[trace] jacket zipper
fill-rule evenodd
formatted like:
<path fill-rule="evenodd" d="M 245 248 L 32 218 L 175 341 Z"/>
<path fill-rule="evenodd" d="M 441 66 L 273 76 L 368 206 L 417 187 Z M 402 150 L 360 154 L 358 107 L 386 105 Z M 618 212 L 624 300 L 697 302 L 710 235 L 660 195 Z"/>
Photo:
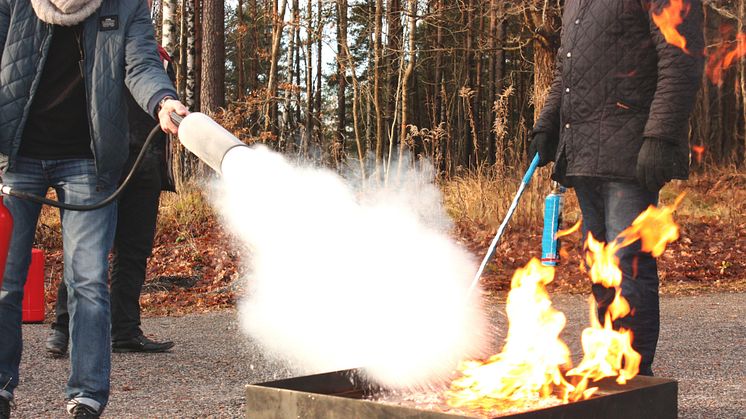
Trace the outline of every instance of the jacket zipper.
<path fill-rule="evenodd" d="M 79 30 L 76 30 L 76 34 L 75 34 L 80 56 L 79 64 L 79 68 L 84 87 L 86 103 L 85 111 L 89 129 L 89 138 L 91 146 L 97 178 L 99 177 L 98 163 L 96 149 L 96 143 L 93 138 L 94 134 L 92 123 L 90 116 L 90 97 L 88 89 L 88 85 L 85 74 L 85 54 L 83 44 L 83 35 L 85 28 L 85 21 L 80 24 Z M 99 185 L 97 185 L 97 190 L 99 189 Z"/>

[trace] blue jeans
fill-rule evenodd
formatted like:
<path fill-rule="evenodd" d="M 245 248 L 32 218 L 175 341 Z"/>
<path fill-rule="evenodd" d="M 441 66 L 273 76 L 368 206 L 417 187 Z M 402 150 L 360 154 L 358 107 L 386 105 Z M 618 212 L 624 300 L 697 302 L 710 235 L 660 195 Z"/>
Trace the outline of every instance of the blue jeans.
<path fill-rule="evenodd" d="M 633 312 L 629 315 L 614 322 L 615 328 L 623 327 L 633 332 L 633 347 L 642 357 L 640 368 L 640 375 L 653 375 L 652 366 L 658 339 L 660 326 L 658 286 L 659 282 L 656 260 L 649 253 L 641 252 L 639 241 L 627 247 L 620 249 L 617 254 L 623 275 L 622 284 L 622 296 L 629 302 Z M 620 232 L 630 225 L 638 215 L 651 205 L 657 205 L 659 193 L 653 193 L 635 183 L 606 181 L 593 178 L 574 178 L 573 183 L 583 217 L 583 228 L 584 242 L 588 232 L 592 233 L 594 238 L 601 241 L 610 242 L 616 238 Z M 598 306 L 599 319 L 603 322 L 603 314 L 614 297 L 614 290 L 595 283 L 591 288 Z"/>
<path fill-rule="evenodd" d="M 111 358 L 110 333 L 110 307 L 108 285 L 108 255 L 112 245 L 116 221 L 116 204 L 92 211 L 60 211 L 62 226 L 64 257 L 64 280 L 67 286 L 70 317 L 69 331 L 71 338 L 70 356 L 71 370 L 66 390 L 67 399 L 80 398 L 95 401 L 102 410 L 109 397 Z M 28 271 L 35 230 L 41 207 L 38 203 L 5 196 L 4 201 L 15 220 L 0 299 L 0 386 L 2 396 L 10 397 L 18 383 L 22 346 L 21 326 L 23 289 Z M 73 204 L 90 204 L 99 202 L 114 191 L 117 183 L 98 181 L 93 159 L 40 160 L 18 157 L 14 169 L 3 176 L 4 183 L 17 190 L 44 196 L 49 188 L 54 188 L 60 201 Z"/>

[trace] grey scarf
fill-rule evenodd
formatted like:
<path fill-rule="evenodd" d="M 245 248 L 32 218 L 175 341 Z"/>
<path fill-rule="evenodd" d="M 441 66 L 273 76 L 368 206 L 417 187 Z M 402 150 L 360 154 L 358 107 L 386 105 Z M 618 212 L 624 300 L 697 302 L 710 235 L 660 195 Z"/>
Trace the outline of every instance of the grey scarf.
<path fill-rule="evenodd" d="M 102 0 L 31 0 L 32 6 L 38 18 L 47 23 L 64 26 L 73 26 L 81 22 L 91 15 L 100 7 Z"/>

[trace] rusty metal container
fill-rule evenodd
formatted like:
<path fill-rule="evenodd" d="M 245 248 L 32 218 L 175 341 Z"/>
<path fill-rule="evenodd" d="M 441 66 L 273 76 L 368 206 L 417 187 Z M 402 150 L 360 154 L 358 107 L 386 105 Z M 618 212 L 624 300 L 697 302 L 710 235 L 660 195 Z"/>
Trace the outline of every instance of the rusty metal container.
<path fill-rule="evenodd" d="M 358 370 L 352 369 L 248 385 L 246 389 L 246 417 L 253 419 L 366 419 L 440 419 L 475 418 L 481 416 L 466 416 L 425 410 L 377 402 L 371 399 L 380 388 L 365 381 Z M 622 387 L 611 380 L 593 384 L 600 388 L 595 395 L 587 400 L 524 412 L 504 415 L 498 418 L 545 419 L 635 419 L 639 418 L 658 419 L 676 419 L 678 412 L 677 397 L 678 387 L 676 381 L 662 378 L 638 376 Z"/>

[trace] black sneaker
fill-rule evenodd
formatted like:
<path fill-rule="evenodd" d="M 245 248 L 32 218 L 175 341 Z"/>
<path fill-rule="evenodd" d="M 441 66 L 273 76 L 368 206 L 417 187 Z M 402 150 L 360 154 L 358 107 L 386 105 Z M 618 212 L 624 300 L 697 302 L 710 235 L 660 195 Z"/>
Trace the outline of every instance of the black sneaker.
<path fill-rule="evenodd" d="M 0 419 L 9 419 L 10 417 L 10 413 L 12 402 L 4 397 L 0 397 Z"/>
<path fill-rule="evenodd" d="M 68 335 L 56 329 L 53 329 L 47 338 L 46 343 L 46 349 L 48 353 L 54 357 L 62 357 L 66 354 L 69 340 Z"/>
<path fill-rule="evenodd" d="M 92 407 L 82 403 L 79 403 L 73 407 L 70 413 L 74 418 L 89 419 L 95 419 L 100 417 L 99 413 Z"/>
<path fill-rule="evenodd" d="M 132 352 L 156 353 L 169 351 L 175 344 L 171 341 L 158 342 L 150 339 L 141 334 L 141 335 L 129 339 L 112 341 L 112 351 L 117 353 Z"/>

